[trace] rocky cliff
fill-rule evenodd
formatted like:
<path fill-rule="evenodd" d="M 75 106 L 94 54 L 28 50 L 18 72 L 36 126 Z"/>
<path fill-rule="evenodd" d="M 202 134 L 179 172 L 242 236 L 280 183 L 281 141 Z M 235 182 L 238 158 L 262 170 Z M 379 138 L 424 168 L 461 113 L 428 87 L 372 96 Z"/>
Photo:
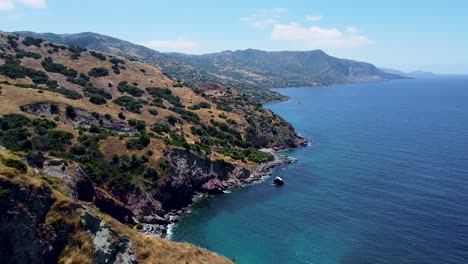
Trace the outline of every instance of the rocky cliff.
<path fill-rule="evenodd" d="M 172 242 L 144 235 L 104 214 L 99 208 L 111 208 L 119 212 L 115 206 L 110 202 L 99 207 L 94 204 L 84 201 L 89 199 L 81 195 L 90 194 L 95 197 L 97 205 L 107 198 L 100 197 L 99 191 L 86 187 L 82 189 L 85 179 L 59 181 L 61 174 L 54 174 L 54 165 L 60 165 L 59 161 L 46 162 L 45 167 L 49 169 L 49 175 L 44 175 L 29 168 L 17 157 L 10 154 L 4 150 L 0 150 L 0 236 L 0 263 L 95 263 L 99 264 L 110 263 L 123 263 L 127 264 L 146 263 L 168 263 L 178 259 L 184 263 L 230 263 L 226 259 L 208 251 L 189 245 Z M 77 200 L 71 197 L 73 193 L 83 200 Z"/>

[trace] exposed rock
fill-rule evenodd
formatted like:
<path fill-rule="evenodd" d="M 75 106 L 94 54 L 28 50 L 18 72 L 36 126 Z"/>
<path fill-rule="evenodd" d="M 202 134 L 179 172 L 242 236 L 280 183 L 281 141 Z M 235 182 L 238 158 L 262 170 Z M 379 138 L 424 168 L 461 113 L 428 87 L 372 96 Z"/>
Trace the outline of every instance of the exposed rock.
<path fill-rule="evenodd" d="M 93 242 L 96 252 L 94 263 L 99 264 L 107 264 L 111 263 L 120 264 L 134 264 L 138 263 L 132 250 L 130 241 L 126 238 L 120 236 L 116 233 L 99 218 L 86 212 L 82 217 L 86 227 L 93 236 Z"/>
<path fill-rule="evenodd" d="M 70 174 L 70 172 L 68 168 L 68 162 L 61 159 L 57 159 L 53 158 L 55 159 L 49 159 L 45 161 L 44 162 L 43 168 L 43 172 L 49 176 L 50 177 L 60 178 L 62 179 L 66 178 L 71 179 Z"/>
<path fill-rule="evenodd" d="M 152 195 L 153 189 L 146 190 L 142 190 L 138 187 L 128 187 L 126 191 L 118 190 L 111 190 L 110 194 L 126 205 L 136 216 L 164 215 L 165 211 L 162 209 L 162 205 L 160 201 L 156 200 Z"/>
<path fill-rule="evenodd" d="M 87 177 L 83 177 L 76 179 L 75 188 L 76 195 L 77 199 L 83 201 L 87 202 L 91 202 L 93 201 L 96 194 L 95 189 L 90 179 L 86 176 Z"/>
<path fill-rule="evenodd" d="M 150 224 L 163 224 L 163 225 L 171 223 L 170 222 L 170 221 L 157 215 L 152 215 L 150 216 L 142 216 L 139 220 L 140 222 Z"/>
<path fill-rule="evenodd" d="M 283 179 L 279 177 L 275 177 L 275 179 L 273 181 L 274 184 L 279 185 L 284 185 L 284 183 L 285 183 Z"/>
<path fill-rule="evenodd" d="M 101 190 L 97 189 L 96 192 L 96 196 L 94 202 L 95 204 L 101 211 L 110 215 L 114 218 L 123 223 L 135 224 L 133 212 L 129 209 L 123 204 L 107 194 Z"/>
<path fill-rule="evenodd" d="M 156 198 L 161 202 L 164 210 L 179 209 L 192 203 L 192 197 L 196 192 L 215 193 L 219 193 L 228 187 L 233 186 L 245 179 L 249 178 L 249 170 L 238 165 L 231 164 L 220 160 L 212 161 L 207 158 L 200 157 L 186 150 L 174 149 L 165 154 L 172 166 L 165 170 L 165 179 L 163 184 L 156 194 Z"/>
<path fill-rule="evenodd" d="M 49 102 L 38 102 L 36 103 L 35 103 L 24 105 L 21 106 L 22 110 L 31 114 L 33 114 L 39 116 L 43 116 L 49 118 L 52 116 L 50 104 Z"/>
<path fill-rule="evenodd" d="M 4 180 L 0 179 L 0 190 L 2 194 L 0 198 L 0 263 L 57 263 L 59 255 L 67 242 L 69 235 L 69 231 L 67 227 L 61 225 L 62 230 L 57 230 L 45 224 L 45 218 L 55 200 L 50 190 L 45 187 L 24 186 Z"/>
<path fill-rule="evenodd" d="M 145 219 L 151 219 L 156 216 L 165 214 L 160 202 L 150 195 L 150 191 L 146 192 L 141 190 L 136 187 L 123 191 L 117 190 L 112 190 L 108 193 L 101 190 L 97 191 L 89 176 L 86 168 L 76 163 L 56 158 L 45 160 L 43 170 L 44 174 L 50 177 L 62 179 L 63 183 L 58 187 L 63 191 L 68 193 L 73 197 L 81 201 L 90 202 L 94 202 L 98 208 L 114 217 L 121 222 L 134 224 L 133 218 L 136 217 L 140 219 L 140 222 L 146 223 Z M 162 217 L 160 223 L 164 222 Z M 144 217 L 149 215 L 149 218 Z M 155 221 L 151 220 L 152 224 Z"/>
<path fill-rule="evenodd" d="M 219 179 L 215 178 L 216 179 L 211 179 L 207 182 L 201 186 L 202 190 L 207 193 L 210 194 L 221 194 L 226 188 L 223 184 Z"/>
<path fill-rule="evenodd" d="M 67 119 L 68 123 L 75 127 L 83 127 L 88 128 L 92 125 L 96 125 L 115 132 L 120 133 L 125 133 L 132 134 L 138 132 L 134 129 L 125 122 L 113 118 L 107 119 L 103 117 L 101 122 L 94 117 L 89 111 L 79 108 L 75 109 L 77 116 L 73 119 Z M 21 106 L 23 111 L 36 115 L 51 118 L 52 116 L 49 102 L 38 102 Z"/>

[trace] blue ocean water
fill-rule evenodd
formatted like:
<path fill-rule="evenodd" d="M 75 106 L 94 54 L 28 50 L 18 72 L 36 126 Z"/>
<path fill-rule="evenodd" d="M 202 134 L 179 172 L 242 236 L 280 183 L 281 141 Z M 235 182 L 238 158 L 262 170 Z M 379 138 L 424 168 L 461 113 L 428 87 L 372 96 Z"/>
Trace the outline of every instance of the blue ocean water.
<path fill-rule="evenodd" d="M 331 263 L 468 263 L 468 77 L 440 77 L 436 78 L 333 86 L 333 87 L 281 89 L 277 91 L 291 97 L 290 101 L 266 106 L 293 124 L 295 128 L 311 142 L 311 146 L 284 153 L 299 159 L 299 163 L 280 167 L 272 175 L 280 175 L 287 182 L 282 188 L 271 185 L 271 179 L 228 194 L 201 200 L 194 206 L 193 213 L 185 217 L 174 229 L 173 240 L 193 243 L 219 253 L 240 263 Z"/>

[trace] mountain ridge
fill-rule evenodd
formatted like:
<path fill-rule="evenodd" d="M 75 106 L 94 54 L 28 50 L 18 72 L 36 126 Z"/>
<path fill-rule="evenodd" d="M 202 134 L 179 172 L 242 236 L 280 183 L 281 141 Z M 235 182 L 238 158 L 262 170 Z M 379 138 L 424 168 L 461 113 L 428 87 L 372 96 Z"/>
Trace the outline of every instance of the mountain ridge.
<path fill-rule="evenodd" d="M 408 78 L 397 74 L 386 73 L 369 63 L 337 58 L 329 55 L 321 50 L 303 51 L 264 51 L 253 49 L 220 52 L 200 55 L 193 55 L 173 52 L 167 53 L 162 53 L 146 47 L 112 37 L 90 32 L 71 34 L 38 33 L 22 31 L 12 33 L 21 35 L 57 41 L 62 44 L 73 45 L 105 52 L 133 59 L 137 59 L 145 63 L 161 67 L 166 73 L 190 86 L 196 87 L 203 83 L 212 82 L 228 87 L 235 87 L 244 93 L 252 95 L 262 102 L 285 99 L 285 97 L 269 89 L 276 88 L 308 86 L 323 86 L 354 82 L 381 81 L 391 79 Z"/>

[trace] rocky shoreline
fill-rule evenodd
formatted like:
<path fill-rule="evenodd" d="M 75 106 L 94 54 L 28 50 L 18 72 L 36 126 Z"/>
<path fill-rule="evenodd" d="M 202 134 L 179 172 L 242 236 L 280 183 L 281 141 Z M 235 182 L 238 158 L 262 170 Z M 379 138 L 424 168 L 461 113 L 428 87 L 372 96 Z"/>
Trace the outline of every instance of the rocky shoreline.
<path fill-rule="evenodd" d="M 280 165 L 289 164 L 297 162 L 297 159 L 281 155 L 278 151 L 282 151 L 284 150 L 262 149 L 260 150 L 274 155 L 274 160 L 260 163 L 248 178 L 237 181 L 228 182 L 228 189 L 242 188 L 252 184 L 258 183 L 271 176 L 272 170 Z M 183 215 L 191 213 L 191 205 L 197 200 L 210 195 L 205 193 L 196 193 L 192 199 L 193 203 L 179 210 L 169 211 L 164 217 L 165 223 L 153 224 L 143 224 L 142 232 L 148 235 L 152 235 L 167 239 L 171 239 L 171 230 L 174 224 L 178 222 Z M 228 190 L 223 192 L 228 193 Z"/>

